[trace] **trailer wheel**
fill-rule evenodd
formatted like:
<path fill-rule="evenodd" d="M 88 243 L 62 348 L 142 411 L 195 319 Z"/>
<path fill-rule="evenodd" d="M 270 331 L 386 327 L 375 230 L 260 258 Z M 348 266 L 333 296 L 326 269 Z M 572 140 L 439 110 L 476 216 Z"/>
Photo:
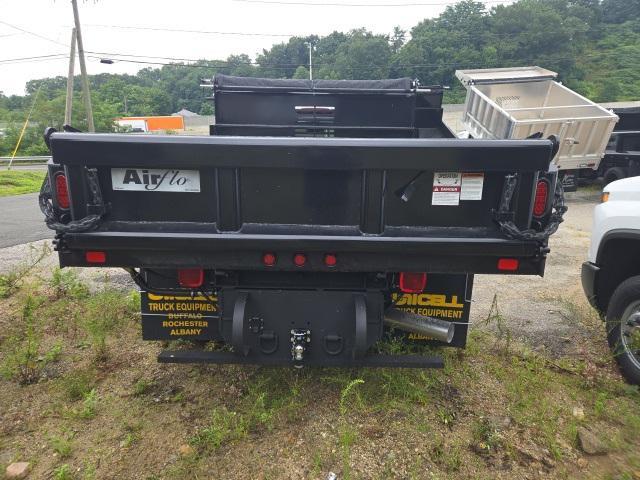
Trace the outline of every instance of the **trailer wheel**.
<path fill-rule="evenodd" d="M 606 322 L 608 334 L 608 343 L 622 374 L 627 381 L 632 384 L 640 385 L 640 276 L 635 276 L 626 280 L 619 285 L 614 292 L 609 303 L 606 316 Z"/>
<path fill-rule="evenodd" d="M 613 167 L 606 170 L 604 174 L 604 178 L 603 178 L 605 186 L 612 182 L 627 177 L 625 170 L 619 167 Z"/>

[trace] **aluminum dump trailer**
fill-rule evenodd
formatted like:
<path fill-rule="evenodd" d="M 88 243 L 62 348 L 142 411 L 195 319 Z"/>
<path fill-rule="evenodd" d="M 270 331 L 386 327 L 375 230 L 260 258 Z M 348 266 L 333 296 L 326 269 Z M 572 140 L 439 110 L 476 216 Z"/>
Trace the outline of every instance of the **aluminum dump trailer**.
<path fill-rule="evenodd" d="M 597 170 L 608 140 L 618 120 L 618 116 L 555 81 L 557 73 L 537 66 L 526 67 L 462 70 L 456 71 L 456 76 L 467 89 L 463 119 L 465 127 L 473 138 L 504 139 L 523 139 L 540 132 L 544 138 L 555 135 L 560 142 L 560 148 L 554 160 L 560 170 L 571 170 L 587 168 Z"/>

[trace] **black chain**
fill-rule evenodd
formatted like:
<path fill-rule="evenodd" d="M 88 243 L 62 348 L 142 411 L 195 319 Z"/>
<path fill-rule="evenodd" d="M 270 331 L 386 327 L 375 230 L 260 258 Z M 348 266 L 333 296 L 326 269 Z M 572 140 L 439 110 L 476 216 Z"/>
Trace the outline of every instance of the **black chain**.
<path fill-rule="evenodd" d="M 502 232 L 509 238 L 518 240 L 546 242 L 546 240 L 558 230 L 559 226 L 563 221 L 563 216 L 566 212 L 568 208 L 565 204 L 564 191 L 561 180 L 557 178 L 555 188 L 551 214 L 546 227 L 541 231 L 537 231 L 532 229 L 520 230 L 512 220 L 508 220 L 498 219 L 498 223 Z M 500 204 L 499 214 L 504 215 L 510 210 L 511 201 L 517 182 L 517 176 L 508 174 L 505 178 L 505 186 L 503 190 L 503 195 Z"/>
<path fill-rule="evenodd" d="M 75 233 L 86 232 L 95 229 L 99 224 L 102 218 L 103 213 L 99 214 L 91 214 L 81 219 L 72 221 L 65 223 L 61 222 L 58 214 L 53 206 L 52 199 L 52 190 L 51 181 L 48 172 L 40 189 L 39 200 L 39 205 L 42 212 L 44 214 L 47 227 L 59 233 Z M 94 169 L 86 169 L 86 176 L 93 199 L 93 203 L 100 211 L 104 212 L 104 204 L 98 180 L 97 171 Z"/>

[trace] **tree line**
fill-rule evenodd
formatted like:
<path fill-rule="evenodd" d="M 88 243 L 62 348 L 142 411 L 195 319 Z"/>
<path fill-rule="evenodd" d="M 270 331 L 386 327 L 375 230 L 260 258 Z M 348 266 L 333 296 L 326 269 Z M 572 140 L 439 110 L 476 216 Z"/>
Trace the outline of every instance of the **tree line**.
<path fill-rule="evenodd" d="M 418 78 L 423 85 L 441 84 L 451 86 L 444 99 L 449 102 L 463 102 L 465 92 L 453 75 L 456 69 L 537 65 L 559 72 L 559 81 L 595 101 L 640 100 L 640 0 L 519 0 L 514 3 L 487 8 L 482 2 L 464 0 L 447 8 L 437 17 L 423 20 L 407 32 L 398 27 L 388 34 L 373 33 L 364 28 L 318 36 L 294 37 L 264 50 L 253 61 L 247 54 L 231 55 L 225 60 L 202 60 L 191 63 L 173 63 L 141 69 L 136 75 L 118 74 L 90 75 L 90 84 L 97 131 L 113 131 L 113 118 L 128 115 L 167 115 L 184 108 L 202 114 L 211 114 L 214 109 L 199 86 L 201 78 L 209 78 L 218 73 L 234 75 L 276 78 L 308 78 L 308 44 L 313 46 L 313 78 L 336 79 L 373 79 L 403 77 Z M 44 126 L 61 127 L 64 114 L 66 77 L 59 76 L 27 81 L 24 95 L 0 96 L 0 155 L 9 155 L 15 146 L 21 125 L 37 93 L 38 98 L 20 150 L 21 155 L 45 154 L 47 150 L 40 138 Z M 75 77 L 73 126 L 82 129 L 87 128 L 80 92 L 80 79 Z"/>

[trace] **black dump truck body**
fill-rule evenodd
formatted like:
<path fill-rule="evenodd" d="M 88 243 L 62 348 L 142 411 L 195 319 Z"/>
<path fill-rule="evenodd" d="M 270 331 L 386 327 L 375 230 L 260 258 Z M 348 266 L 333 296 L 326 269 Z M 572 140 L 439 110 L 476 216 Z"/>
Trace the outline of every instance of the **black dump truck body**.
<path fill-rule="evenodd" d="M 215 81 L 216 122 L 209 137 L 58 133 L 48 135 L 53 158 L 40 200 L 49 226 L 57 230 L 56 243 L 61 266 L 126 267 L 141 289 L 144 339 L 214 340 L 232 348 L 221 351 L 188 350 L 160 353 L 160 361 L 312 365 L 439 366 L 440 360 L 429 357 L 381 355 L 376 343 L 389 334 L 408 342 L 465 346 L 474 273 L 543 275 L 549 235 L 556 230 L 563 212 L 561 189 L 549 167 L 555 145 L 550 140 L 457 140 L 441 122 L 441 88 L 420 88 L 408 79 L 364 82 L 264 80 L 218 76 Z"/>
<path fill-rule="evenodd" d="M 627 177 L 640 175 L 640 107 L 627 107 L 625 108 L 617 108 L 612 111 L 620 118 L 611 135 L 597 173 L 603 177 L 605 184 Z"/>

